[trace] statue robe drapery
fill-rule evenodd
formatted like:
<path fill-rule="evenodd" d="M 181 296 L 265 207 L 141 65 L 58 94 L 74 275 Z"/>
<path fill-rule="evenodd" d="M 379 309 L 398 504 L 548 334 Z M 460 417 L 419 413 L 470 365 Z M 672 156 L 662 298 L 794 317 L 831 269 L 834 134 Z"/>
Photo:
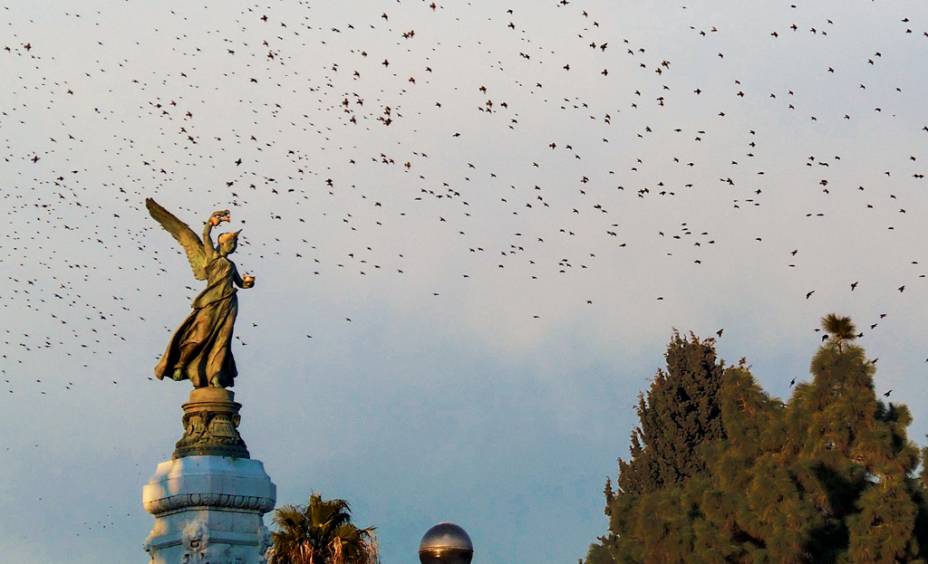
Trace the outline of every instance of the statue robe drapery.
<path fill-rule="evenodd" d="M 158 379 L 164 378 L 189 379 L 196 388 L 211 386 L 231 387 L 238 371 L 230 348 L 238 309 L 235 285 L 243 288 L 243 283 L 233 262 L 225 256 L 215 253 L 206 266 L 208 286 L 193 300 L 193 310 L 175 331 L 161 359 L 155 368 L 155 374 Z M 180 373 L 174 376 L 179 367 Z"/>

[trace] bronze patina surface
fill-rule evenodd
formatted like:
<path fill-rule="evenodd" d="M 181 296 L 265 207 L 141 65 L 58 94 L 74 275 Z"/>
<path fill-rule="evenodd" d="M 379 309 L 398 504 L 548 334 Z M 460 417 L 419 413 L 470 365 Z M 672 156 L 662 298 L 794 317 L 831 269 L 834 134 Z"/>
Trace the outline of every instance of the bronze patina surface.
<path fill-rule="evenodd" d="M 195 455 L 204 455 L 227 456 L 237 458 L 249 458 L 249 452 L 237 429 L 240 422 L 239 410 L 242 405 L 234 401 L 234 392 L 222 388 L 206 387 L 192 390 L 188 402 L 182 405 L 184 412 L 183 418 L 184 434 L 177 444 L 172 458 L 180 458 Z"/>
<path fill-rule="evenodd" d="M 149 197 L 145 202 L 150 214 L 180 243 L 186 254 L 195 278 L 207 282 L 206 288 L 193 300 L 191 312 L 175 331 L 154 371 L 157 378 L 162 379 L 166 376 L 175 380 L 190 380 L 195 388 L 214 387 L 221 388 L 233 386 L 237 371 L 231 348 L 234 325 L 238 310 L 237 288 L 251 288 L 254 284 L 254 276 L 240 277 L 235 264 L 227 257 L 236 250 L 239 231 L 222 233 L 217 240 L 219 245 L 213 246 L 211 230 L 224 221 L 231 221 L 229 210 L 215 211 L 204 224 L 202 238 L 198 238 L 191 228 Z"/>

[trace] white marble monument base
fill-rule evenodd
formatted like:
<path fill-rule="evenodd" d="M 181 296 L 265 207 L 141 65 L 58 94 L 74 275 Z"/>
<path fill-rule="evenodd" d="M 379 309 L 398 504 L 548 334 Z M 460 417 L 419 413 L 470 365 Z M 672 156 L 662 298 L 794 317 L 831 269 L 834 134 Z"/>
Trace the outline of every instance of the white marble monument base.
<path fill-rule="evenodd" d="M 256 564 L 265 562 L 264 555 L 271 538 L 263 522 L 263 515 L 273 509 L 276 499 L 276 487 L 258 460 L 209 455 L 182 457 L 160 463 L 154 475 L 142 491 L 144 509 L 155 516 L 155 523 L 145 542 L 145 549 L 149 554 L 151 564 Z"/>

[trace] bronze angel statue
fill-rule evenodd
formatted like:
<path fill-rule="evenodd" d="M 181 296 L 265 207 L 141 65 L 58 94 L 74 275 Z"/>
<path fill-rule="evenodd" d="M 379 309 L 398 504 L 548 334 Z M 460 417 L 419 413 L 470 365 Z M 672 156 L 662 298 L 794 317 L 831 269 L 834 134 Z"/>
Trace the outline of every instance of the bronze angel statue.
<path fill-rule="evenodd" d="M 238 308 L 235 286 L 250 289 L 254 284 L 254 276 L 247 275 L 240 277 L 235 264 L 227 257 L 236 250 L 240 230 L 219 234 L 215 248 L 211 236 L 211 230 L 222 222 L 231 220 L 230 212 L 226 210 L 214 211 L 205 224 L 201 239 L 183 222 L 152 199 L 148 198 L 144 201 L 152 217 L 182 245 L 197 280 L 207 280 L 207 286 L 192 302 L 192 311 L 175 331 L 161 359 L 155 367 L 155 375 L 159 380 L 167 376 L 175 380 L 189 379 L 195 388 L 210 387 L 232 387 L 237 371 L 231 348 L 233 330 Z"/>

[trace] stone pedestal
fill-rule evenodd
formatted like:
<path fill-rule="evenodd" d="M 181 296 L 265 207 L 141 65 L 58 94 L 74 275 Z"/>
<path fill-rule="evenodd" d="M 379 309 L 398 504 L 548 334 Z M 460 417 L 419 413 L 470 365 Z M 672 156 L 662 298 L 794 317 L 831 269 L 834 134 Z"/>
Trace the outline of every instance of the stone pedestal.
<path fill-rule="evenodd" d="M 248 452 L 237 430 L 239 404 L 233 402 L 233 392 L 219 388 L 201 388 L 193 391 L 189 402 L 183 405 L 185 434 L 178 443 L 172 459 L 159 464 L 155 474 L 143 488 L 142 496 L 144 509 L 155 516 L 155 523 L 144 545 L 152 564 L 256 564 L 265 562 L 264 555 L 271 538 L 263 522 L 263 515 L 273 509 L 276 499 L 276 487 L 266 473 L 261 462 L 249 458 Z"/>
<path fill-rule="evenodd" d="M 184 413 L 182 421 L 185 435 L 176 443 L 174 458 L 192 455 L 209 455 L 228 456 L 238 458 L 249 458 L 249 453 L 243 440 L 237 430 L 240 420 L 239 411 L 242 405 L 234 401 L 234 392 L 223 388 L 206 387 L 194 389 L 191 393 L 189 401 L 182 406 Z"/>

